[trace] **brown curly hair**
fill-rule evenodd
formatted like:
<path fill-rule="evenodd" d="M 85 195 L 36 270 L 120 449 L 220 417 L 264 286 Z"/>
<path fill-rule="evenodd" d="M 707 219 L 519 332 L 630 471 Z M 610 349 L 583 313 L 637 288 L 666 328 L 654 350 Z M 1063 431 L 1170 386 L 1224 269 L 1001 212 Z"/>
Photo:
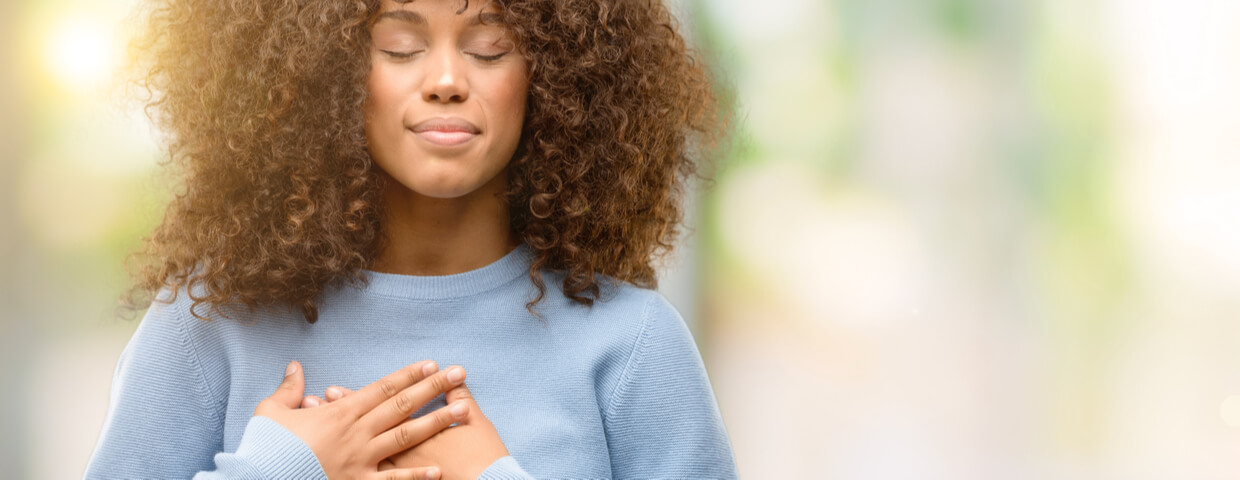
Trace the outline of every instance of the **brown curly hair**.
<path fill-rule="evenodd" d="M 183 184 L 175 192 L 162 222 L 146 240 L 128 304 L 147 302 L 159 289 L 203 286 L 190 311 L 205 303 L 221 315 L 221 304 L 286 305 L 299 309 L 311 324 L 317 319 L 316 297 L 329 285 L 365 283 L 363 272 L 384 246 L 380 195 L 385 180 L 367 152 L 362 117 L 369 63 L 369 30 L 381 0 L 155 0 L 138 15 L 144 30 L 134 44 L 138 87 L 149 116 L 167 135 L 167 163 Z M 677 32 L 675 21 L 660 0 L 493 0 L 529 63 L 530 86 L 522 139 L 509 166 L 508 202 L 513 233 L 535 254 L 529 272 L 540 293 L 531 306 L 546 296 L 540 270 L 563 273 L 563 293 L 588 306 L 599 297 L 603 276 L 651 289 L 657 282 L 652 262 L 671 251 L 682 215 L 680 200 L 703 152 L 712 152 L 725 127 L 708 70 Z"/>

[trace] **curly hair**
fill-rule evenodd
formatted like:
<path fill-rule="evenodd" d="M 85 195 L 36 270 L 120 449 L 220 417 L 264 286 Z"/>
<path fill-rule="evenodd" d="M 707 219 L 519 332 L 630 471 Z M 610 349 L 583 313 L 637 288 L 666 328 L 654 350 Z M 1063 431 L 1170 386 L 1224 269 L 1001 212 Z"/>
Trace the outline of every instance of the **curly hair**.
<path fill-rule="evenodd" d="M 199 294 L 191 293 L 193 316 L 204 303 L 221 315 L 222 304 L 283 305 L 298 309 L 311 324 L 317 320 L 316 298 L 330 285 L 365 283 L 364 272 L 384 246 L 381 195 L 385 179 L 367 152 L 363 123 L 370 45 L 369 26 L 378 13 L 380 0 L 156 0 L 140 13 L 144 33 L 133 43 L 140 90 L 150 119 L 167 134 L 167 164 L 180 183 L 161 221 L 137 254 L 142 261 L 127 301 L 134 306 L 164 288 L 205 287 Z M 513 234 L 524 241 L 535 255 L 528 272 L 539 292 L 527 309 L 546 297 L 541 270 L 563 273 L 563 294 L 575 301 L 591 306 L 608 278 L 648 288 L 656 286 L 654 262 L 671 251 L 679 232 L 685 183 L 696 174 L 701 153 L 711 151 L 725 130 L 709 71 L 677 31 L 676 22 L 660 0 L 494 0 L 529 64 L 530 85 L 522 138 L 509 167 L 508 203 Z"/>

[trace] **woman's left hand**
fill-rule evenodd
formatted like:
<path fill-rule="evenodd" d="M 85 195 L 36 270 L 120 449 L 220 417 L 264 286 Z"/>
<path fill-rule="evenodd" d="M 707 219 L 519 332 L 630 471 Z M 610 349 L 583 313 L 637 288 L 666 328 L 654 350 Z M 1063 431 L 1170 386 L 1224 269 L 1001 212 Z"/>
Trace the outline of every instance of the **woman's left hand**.
<path fill-rule="evenodd" d="M 492 423 L 483 414 L 466 386 L 463 384 L 445 393 L 446 404 L 462 401 L 470 408 L 468 414 L 454 426 L 448 427 L 414 447 L 391 457 L 379 464 L 378 470 L 432 466 L 440 467 L 442 480 L 461 479 L 476 479 L 495 461 L 509 454 Z M 353 392 L 343 387 L 334 386 L 328 388 L 324 395 L 326 401 L 314 396 L 304 397 L 302 404 L 303 409 L 338 400 Z"/>

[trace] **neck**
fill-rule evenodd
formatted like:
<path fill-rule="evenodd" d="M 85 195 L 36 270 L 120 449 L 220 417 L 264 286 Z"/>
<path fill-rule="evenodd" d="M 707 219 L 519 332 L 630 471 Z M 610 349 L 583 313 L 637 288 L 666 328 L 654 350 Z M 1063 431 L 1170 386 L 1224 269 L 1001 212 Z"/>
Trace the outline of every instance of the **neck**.
<path fill-rule="evenodd" d="M 456 274 L 484 267 L 500 259 L 518 245 L 510 230 L 508 206 L 500 196 L 506 187 L 506 176 L 501 174 L 479 189 L 459 198 L 443 199 L 419 195 L 390 178 L 384 193 L 385 246 L 379 254 L 371 268 L 377 272 L 424 276 Z"/>

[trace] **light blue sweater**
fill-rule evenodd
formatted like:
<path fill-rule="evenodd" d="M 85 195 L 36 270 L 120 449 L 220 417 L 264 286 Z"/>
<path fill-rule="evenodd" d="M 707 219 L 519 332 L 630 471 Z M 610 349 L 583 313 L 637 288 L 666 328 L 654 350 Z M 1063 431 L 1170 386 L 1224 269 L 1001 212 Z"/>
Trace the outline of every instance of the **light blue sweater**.
<path fill-rule="evenodd" d="M 536 293 L 527 271 L 531 254 L 524 245 L 487 267 L 453 276 L 421 277 L 370 272 L 370 284 L 364 288 L 343 287 L 323 293 L 318 323 L 310 325 L 297 312 L 235 312 L 230 319 L 197 320 L 187 312 L 191 302 L 183 290 L 173 304 L 154 303 L 123 352 L 114 377 L 107 419 L 85 475 L 88 479 L 180 478 L 217 479 L 321 479 L 326 477 L 310 448 L 276 422 L 252 415 L 258 402 L 274 392 L 289 361 L 300 360 L 305 372 L 307 394 L 321 395 L 330 384 L 359 389 L 403 366 L 426 359 L 467 368 L 467 383 L 485 415 L 492 421 L 511 454 L 490 466 L 481 478 L 735 478 L 736 472 L 730 445 L 700 355 L 682 319 L 659 293 L 622 284 L 605 290 L 604 299 L 587 308 L 568 300 L 558 288 L 560 277 L 546 273 L 547 297 L 535 307 L 544 320 L 532 316 L 524 306 Z M 442 396 L 415 415 L 443 406 Z"/>

